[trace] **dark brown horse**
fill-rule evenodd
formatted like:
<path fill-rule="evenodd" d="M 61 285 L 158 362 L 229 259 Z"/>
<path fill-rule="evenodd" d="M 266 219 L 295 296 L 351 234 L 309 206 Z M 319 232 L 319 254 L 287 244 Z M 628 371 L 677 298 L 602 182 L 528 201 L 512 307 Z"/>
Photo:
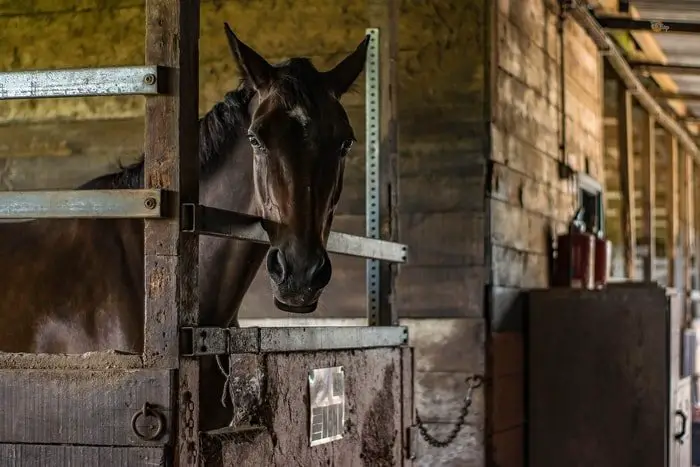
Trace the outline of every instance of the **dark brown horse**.
<path fill-rule="evenodd" d="M 332 70 L 320 73 L 307 58 L 295 58 L 274 66 L 241 41 L 225 26 L 230 47 L 243 79 L 238 89 L 229 93 L 200 120 L 201 203 L 206 205 L 253 214 L 276 222 L 268 232 L 272 246 L 208 237 L 200 238 L 200 305 L 203 325 L 224 326 L 235 321 L 241 301 L 265 256 L 275 305 L 283 311 L 298 313 L 312 312 L 331 277 L 331 265 L 325 245 L 342 188 L 344 159 L 356 138 L 340 99 L 361 73 L 365 62 L 368 37 Z M 0 270 L 2 293 L 0 308 L 0 351 L 21 352 L 71 353 L 113 349 L 130 352 L 142 352 L 144 319 L 143 220 L 37 220 L 28 222 L 0 224 Z M 86 183 L 81 189 L 122 189 L 143 187 L 143 162 Z"/>

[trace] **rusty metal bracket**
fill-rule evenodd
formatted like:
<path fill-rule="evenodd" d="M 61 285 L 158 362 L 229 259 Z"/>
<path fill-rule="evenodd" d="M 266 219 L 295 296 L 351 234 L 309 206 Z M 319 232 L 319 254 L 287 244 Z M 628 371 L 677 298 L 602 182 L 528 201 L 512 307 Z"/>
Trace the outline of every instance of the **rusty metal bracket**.
<path fill-rule="evenodd" d="M 180 352 L 182 356 L 189 357 L 195 357 L 209 355 L 227 355 L 229 352 L 229 329 L 216 327 L 182 327 L 180 330 Z"/>

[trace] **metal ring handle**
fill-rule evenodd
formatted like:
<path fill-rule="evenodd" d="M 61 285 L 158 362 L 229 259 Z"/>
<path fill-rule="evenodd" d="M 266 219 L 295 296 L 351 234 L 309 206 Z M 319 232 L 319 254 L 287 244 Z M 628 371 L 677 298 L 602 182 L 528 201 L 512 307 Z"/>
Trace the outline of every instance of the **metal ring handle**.
<path fill-rule="evenodd" d="M 164 432 L 166 423 L 164 415 L 160 411 L 146 401 L 141 409 L 134 414 L 131 420 L 131 427 L 135 435 L 139 438 L 145 441 L 151 441 L 160 437 Z M 142 433 L 137 424 L 140 418 L 149 416 L 156 418 L 156 425 L 155 430 L 153 430 L 149 433 Z"/>
<path fill-rule="evenodd" d="M 680 441 L 682 440 L 686 433 L 688 416 L 681 410 L 676 410 L 675 414 L 677 417 L 680 416 L 682 421 L 682 427 L 680 432 L 675 434 L 674 436 L 675 440 Z"/>

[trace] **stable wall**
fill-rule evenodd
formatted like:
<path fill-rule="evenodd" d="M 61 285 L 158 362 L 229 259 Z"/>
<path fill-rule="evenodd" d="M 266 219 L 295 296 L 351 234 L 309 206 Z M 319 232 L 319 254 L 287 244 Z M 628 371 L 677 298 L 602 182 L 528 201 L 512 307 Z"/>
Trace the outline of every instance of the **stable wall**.
<path fill-rule="evenodd" d="M 464 381 L 472 373 L 484 373 L 485 355 L 484 287 L 486 278 L 485 241 L 487 237 L 484 194 L 488 145 L 489 14 L 486 0 L 402 0 L 399 17 L 399 87 L 401 240 L 410 246 L 410 262 L 399 270 L 395 302 L 416 351 L 416 404 L 431 432 L 444 437 L 458 417 L 466 389 Z M 143 144 L 143 98 L 122 97 L 0 102 L 0 186 L 5 189 L 70 187 L 136 159 Z M 327 69 L 356 47 L 370 22 L 365 1 L 310 0 L 305 2 L 202 0 L 200 56 L 200 108 L 203 113 L 237 83 L 236 71 L 226 44 L 222 22 L 227 20 L 242 39 L 272 61 L 291 56 L 311 56 L 320 69 Z M 0 57 L 0 70 L 142 64 L 143 58 L 144 17 L 142 0 L 38 0 L 0 3 L 0 41 L 12 49 Z M 359 140 L 348 159 L 345 187 L 334 229 L 363 235 L 364 231 L 364 97 L 361 91 L 344 99 Z M 363 260 L 334 256 L 334 277 L 314 318 L 365 317 L 365 264 Z M 437 450 L 421 444 L 418 466 L 484 466 L 484 398 L 478 390 L 467 423 L 452 446 Z M 244 303 L 241 318 L 287 317 L 272 306 L 264 272 L 260 273 Z M 360 91 L 364 89 L 364 78 L 357 84 Z"/>
<path fill-rule="evenodd" d="M 558 2 L 551 0 L 499 0 L 495 44 L 495 69 L 492 133 L 493 137 L 487 182 L 490 235 L 490 287 L 488 310 L 489 327 L 487 367 L 492 379 L 487 396 L 487 465 L 501 467 L 518 467 L 524 465 L 525 449 L 524 367 L 522 291 L 531 288 L 548 287 L 549 281 L 548 236 L 563 233 L 578 204 L 576 187 L 569 181 L 559 180 L 558 162 L 561 158 L 561 88 L 560 67 L 562 55 L 557 28 Z M 573 20 L 567 20 L 564 29 L 565 98 L 567 163 L 576 171 L 587 172 L 600 182 L 604 182 L 602 143 L 602 63 L 594 44 Z"/>

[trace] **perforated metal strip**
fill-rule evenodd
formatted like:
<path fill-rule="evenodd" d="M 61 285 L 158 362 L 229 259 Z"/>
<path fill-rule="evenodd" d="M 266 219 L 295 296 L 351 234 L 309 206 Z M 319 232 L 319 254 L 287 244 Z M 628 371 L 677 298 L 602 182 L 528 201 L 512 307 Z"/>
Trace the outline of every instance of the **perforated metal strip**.
<path fill-rule="evenodd" d="M 379 175 L 380 151 L 380 74 L 379 55 L 379 28 L 368 28 L 366 31 L 370 38 L 367 55 L 365 72 L 366 76 L 366 101 L 365 105 L 366 115 L 366 234 L 368 238 L 380 239 L 379 191 L 380 183 Z M 380 264 L 378 260 L 368 260 L 366 267 L 367 293 L 367 309 L 368 325 L 378 325 L 378 319 L 380 284 Z"/>

